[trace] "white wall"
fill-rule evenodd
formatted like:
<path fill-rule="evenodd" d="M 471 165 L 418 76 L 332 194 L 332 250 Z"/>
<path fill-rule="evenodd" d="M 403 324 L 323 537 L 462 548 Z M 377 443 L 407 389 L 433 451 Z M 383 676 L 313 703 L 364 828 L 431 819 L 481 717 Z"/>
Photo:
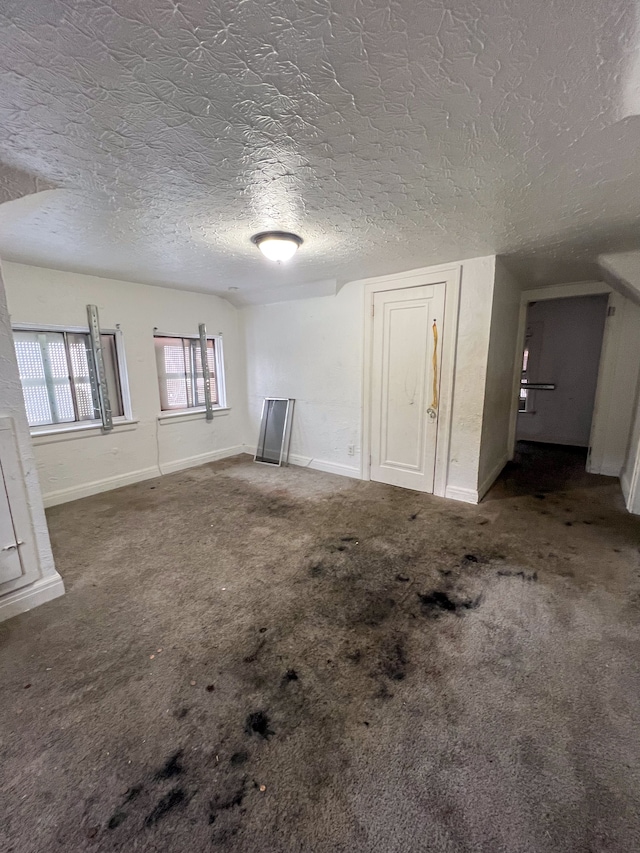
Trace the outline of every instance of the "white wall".
<path fill-rule="evenodd" d="M 593 427 L 591 437 L 591 452 L 588 468 L 590 472 L 619 477 L 626 461 L 635 410 L 635 398 L 634 389 L 638 386 L 640 377 L 640 305 L 613 291 L 609 296 L 610 315 L 606 318 L 605 335 L 595 405 Z"/>
<path fill-rule="evenodd" d="M 25 574 L 37 577 L 33 583 L 4 595 L 0 594 L 0 619 L 7 618 L 63 594 L 65 589 L 55 567 L 50 545 L 42 498 L 24 405 L 3 281 L 0 274 L 0 417 L 10 417 L 14 422 L 16 442 L 24 479 L 31 537 L 33 546 L 25 553 L 33 555 L 36 565 L 25 565 Z"/>
<path fill-rule="evenodd" d="M 251 441 L 255 444 L 263 396 L 283 396 L 296 398 L 291 447 L 292 461 L 325 470 L 359 476 L 361 468 L 360 446 L 362 425 L 363 333 L 364 283 L 351 281 L 336 296 L 249 307 L 243 310 L 247 352 L 249 409 Z M 461 285 L 451 441 L 447 491 L 450 496 L 472 501 L 477 499 L 479 461 L 495 264 L 495 258 L 491 256 L 461 261 Z M 354 447 L 354 456 L 349 455 L 350 446 Z"/>
<path fill-rule="evenodd" d="M 621 486 L 627 508 L 630 512 L 640 515 L 640 382 L 638 382 L 633 407 L 634 415 L 633 422 L 621 475 Z"/>
<path fill-rule="evenodd" d="M 460 300 L 455 372 L 451 440 L 446 496 L 477 503 L 485 389 L 488 359 L 495 272 L 495 256 L 489 256 L 462 261 Z"/>
<path fill-rule="evenodd" d="M 241 312 L 216 297 L 15 264 L 3 264 L 13 322 L 84 326 L 87 302 L 98 304 L 102 327 L 113 328 L 118 322 L 123 330 L 135 424 L 117 427 L 109 435 L 94 431 L 33 439 L 46 504 L 70 500 L 158 474 L 171 471 L 189 464 L 198 464 L 255 446 L 263 396 L 290 396 L 296 399 L 291 448 L 292 461 L 351 476 L 360 477 L 361 459 L 363 348 L 363 283 L 348 283 L 334 296 L 246 308 Z M 461 288 L 448 485 L 450 496 L 472 501 L 477 499 L 478 477 L 495 260 L 493 256 L 461 262 Z M 190 333 L 204 320 L 210 332 L 223 331 L 229 412 L 208 423 L 201 417 L 158 422 L 159 404 L 152 336 L 154 326 L 165 332 Z"/>
<path fill-rule="evenodd" d="M 517 439 L 588 447 L 589 443 L 607 304 L 607 295 L 593 295 L 538 301 L 529 305 L 526 324 L 537 328 L 536 339 L 531 341 L 532 354 L 530 360 L 529 378 L 531 382 L 547 382 L 556 384 L 555 391 L 533 391 L 533 409 L 518 416 Z"/>
<path fill-rule="evenodd" d="M 108 329 L 120 324 L 123 333 L 134 419 L 138 423 L 115 427 L 111 433 L 102 434 L 100 430 L 34 437 L 34 451 L 46 505 L 74 499 L 99 491 L 243 451 L 247 424 L 244 350 L 237 309 L 224 300 L 212 296 L 4 262 L 3 266 L 11 320 L 15 323 L 36 323 L 57 325 L 86 326 L 86 304 L 91 303 L 99 307 L 101 327 Z M 159 422 L 160 405 L 152 329 L 180 334 L 195 334 L 200 322 L 206 322 L 209 334 L 223 333 L 228 412 L 217 415 L 211 423 L 201 414 Z"/>
<path fill-rule="evenodd" d="M 363 307 L 362 287 L 353 282 L 342 288 L 338 295 L 245 308 L 243 312 L 247 358 L 251 450 L 255 449 L 263 396 L 293 397 L 296 401 L 292 425 L 291 462 L 356 477 L 360 476 L 360 451 L 362 399 Z"/>
<path fill-rule="evenodd" d="M 598 262 L 603 273 L 603 279 L 626 297 L 640 304 L 640 252 L 635 251 L 598 255 Z"/>
<path fill-rule="evenodd" d="M 497 257 L 496 263 L 490 332 L 482 427 L 478 488 L 480 498 L 486 493 L 510 457 L 510 422 L 514 390 L 513 378 L 514 370 L 514 356 L 518 343 L 518 337 L 521 285 Z"/>

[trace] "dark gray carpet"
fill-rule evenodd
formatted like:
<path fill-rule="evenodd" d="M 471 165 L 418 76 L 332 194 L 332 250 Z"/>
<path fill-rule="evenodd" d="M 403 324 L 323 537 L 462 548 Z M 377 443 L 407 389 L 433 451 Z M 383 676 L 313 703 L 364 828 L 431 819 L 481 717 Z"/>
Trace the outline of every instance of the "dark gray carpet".
<path fill-rule="evenodd" d="M 589 477 L 576 488 L 521 495 L 516 466 L 487 501 L 478 508 L 372 483 L 361 483 L 302 469 L 271 470 L 242 458 L 180 473 L 52 509 L 48 513 L 56 559 L 69 595 L 0 626 L 0 848 L 6 853 L 98 851 L 202 851 L 398 853 L 591 853 L 640 851 L 640 633 L 640 524 L 624 512 L 615 481 Z"/>

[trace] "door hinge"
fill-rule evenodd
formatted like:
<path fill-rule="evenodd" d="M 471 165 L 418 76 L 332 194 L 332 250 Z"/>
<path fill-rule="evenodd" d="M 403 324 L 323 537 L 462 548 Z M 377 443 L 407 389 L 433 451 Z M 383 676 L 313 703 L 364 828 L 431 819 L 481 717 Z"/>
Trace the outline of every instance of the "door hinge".
<path fill-rule="evenodd" d="M 614 316 L 616 312 L 616 310 L 615 306 L 609 306 L 607 312 L 607 316 Z"/>
<path fill-rule="evenodd" d="M 371 317 L 374 317 L 375 310 L 375 306 L 372 302 L 371 309 Z"/>

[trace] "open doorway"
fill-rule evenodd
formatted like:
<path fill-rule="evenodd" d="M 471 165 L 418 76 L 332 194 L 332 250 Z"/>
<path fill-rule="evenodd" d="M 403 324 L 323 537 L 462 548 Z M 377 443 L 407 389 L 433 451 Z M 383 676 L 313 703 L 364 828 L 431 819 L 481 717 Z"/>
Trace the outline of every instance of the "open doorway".
<path fill-rule="evenodd" d="M 515 459 L 550 484 L 559 477 L 561 482 L 581 480 L 587 468 L 601 356 L 608 306 L 608 295 L 602 293 L 532 301 L 527 304 L 516 430 Z"/>
<path fill-rule="evenodd" d="M 527 312 L 520 401 L 516 432 L 516 439 L 588 448 L 589 443 L 608 300 L 604 294 L 532 302 L 528 305 Z"/>

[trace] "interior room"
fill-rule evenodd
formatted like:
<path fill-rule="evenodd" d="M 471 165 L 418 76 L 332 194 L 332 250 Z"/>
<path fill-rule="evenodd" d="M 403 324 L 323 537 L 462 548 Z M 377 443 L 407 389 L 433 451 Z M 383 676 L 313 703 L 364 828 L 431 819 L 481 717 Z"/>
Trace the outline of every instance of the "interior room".
<path fill-rule="evenodd" d="M 637 156 L 640 27 L 635 3 L 544 4 L 341 0 L 210 2 L 195 0 L 6 0 L 0 3 L 0 584 L 0 848 L 10 853 L 219 850 L 234 852 L 628 853 L 640 848 L 640 671 L 640 167 Z"/>

